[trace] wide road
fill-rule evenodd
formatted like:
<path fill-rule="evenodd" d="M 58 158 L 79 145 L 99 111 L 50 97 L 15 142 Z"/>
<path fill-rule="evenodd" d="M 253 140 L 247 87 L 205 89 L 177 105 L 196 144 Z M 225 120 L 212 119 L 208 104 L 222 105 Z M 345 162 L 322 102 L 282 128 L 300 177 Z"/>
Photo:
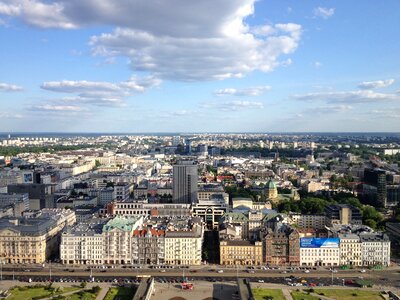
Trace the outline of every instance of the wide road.
<path fill-rule="evenodd" d="M 327 270 L 312 270 L 308 273 L 301 271 L 297 271 L 284 273 L 279 270 L 240 270 L 223 268 L 223 272 L 217 272 L 221 268 L 213 269 L 207 267 L 195 269 L 169 269 L 161 271 L 160 269 L 91 269 L 93 270 L 79 268 L 79 269 L 65 268 L 53 268 L 47 267 L 24 269 L 16 268 L 12 269 L 4 267 L 1 271 L 3 277 L 9 278 L 14 275 L 16 278 L 25 277 L 50 277 L 50 273 L 53 278 L 62 278 L 66 277 L 71 278 L 75 277 L 84 278 L 91 275 L 96 278 L 121 278 L 134 277 L 142 275 L 150 275 L 156 277 L 176 277 L 205 278 L 229 278 L 242 277 L 264 279 L 275 278 L 281 281 L 290 276 L 298 278 L 310 278 L 317 281 L 321 278 L 340 280 L 351 278 L 361 278 L 375 282 L 385 283 L 396 286 L 400 285 L 400 271 L 397 269 L 388 269 L 380 271 L 374 270 L 366 270 L 365 274 L 357 270 L 339 270 L 334 273 Z"/>

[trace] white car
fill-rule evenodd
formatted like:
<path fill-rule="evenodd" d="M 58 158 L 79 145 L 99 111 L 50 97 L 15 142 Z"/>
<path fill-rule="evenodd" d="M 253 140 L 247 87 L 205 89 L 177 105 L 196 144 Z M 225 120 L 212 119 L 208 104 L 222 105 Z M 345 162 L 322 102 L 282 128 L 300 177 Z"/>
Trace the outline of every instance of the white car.
<path fill-rule="evenodd" d="M 367 270 L 363 269 L 359 272 L 364 273 L 366 273 L 366 271 Z"/>
<path fill-rule="evenodd" d="M 221 270 L 216 271 L 219 273 L 223 273 L 225 271 Z"/>
<path fill-rule="evenodd" d="M 166 271 L 167 270 L 163 269 L 159 271 L 162 273 L 165 273 Z"/>
<path fill-rule="evenodd" d="M 310 273 L 310 270 L 305 270 L 304 273 Z"/>
<path fill-rule="evenodd" d="M 260 283 L 264 283 L 265 281 L 261 279 L 257 281 Z"/>

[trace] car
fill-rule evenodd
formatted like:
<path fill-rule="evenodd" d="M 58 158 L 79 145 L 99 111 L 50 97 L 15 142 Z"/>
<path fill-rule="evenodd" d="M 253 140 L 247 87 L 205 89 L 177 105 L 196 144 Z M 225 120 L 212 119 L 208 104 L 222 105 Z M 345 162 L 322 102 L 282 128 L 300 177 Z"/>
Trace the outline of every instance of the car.
<path fill-rule="evenodd" d="M 264 283 L 265 281 L 261 279 L 259 279 L 258 282 L 260 283 Z"/>
<path fill-rule="evenodd" d="M 280 273 L 285 274 L 287 273 L 287 271 L 283 271 Z"/>
<path fill-rule="evenodd" d="M 304 270 L 304 273 L 310 273 L 310 270 L 306 270 L 308 269 Z"/>
<path fill-rule="evenodd" d="M 334 273 L 338 273 L 338 270 L 334 269 L 331 271 Z"/>
<path fill-rule="evenodd" d="M 364 273 L 366 273 L 366 271 L 367 270 L 363 269 L 359 272 Z"/>
<path fill-rule="evenodd" d="M 248 270 L 248 273 L 254 273 L 254 270 Z"/>
<path fill-rule="evenodd" d="M 225 271 L 221 270 L 216 271 L 219 273 L 223 273 Z M 253 270 L 253 272 L 254 272 L 254 271 Z"/>
<path fill-rule="evenodd" d="M 162 269 L 158 272 L 165 273 L 167 271 L 163 269 Z"/>

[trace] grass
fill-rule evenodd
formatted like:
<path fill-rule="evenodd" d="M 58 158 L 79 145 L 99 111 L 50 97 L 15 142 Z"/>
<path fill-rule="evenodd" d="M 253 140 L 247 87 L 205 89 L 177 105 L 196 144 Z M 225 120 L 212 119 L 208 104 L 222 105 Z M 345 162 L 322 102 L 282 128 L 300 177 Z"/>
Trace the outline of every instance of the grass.
<path fill-rule="evenodd" d="M 256 288 L 258 289 L 252 289 L 253 294 L 256 300 L 264 300 L 268 299 L 279 300 L 284 300 L 286 299 L 284 296 L 282 291 L 278 289 L 260 289 Z"/>
<path fill-rule="evenodd" d="M 309 295 L 300 291 L 292 291 L 291 293 L 293 300 L 319 300 L 319 297 L 313 296 L 314 295 Z"/>
<path fill-rule="evenodd" d="M 135 291 L 134 288 L 130 287 L 113 287 L 109 289 L 104 300 L 131 300 L 133 297 Z"/>
<path fill-rule="evenodd" d="M 348 290 L 350 289 L 326 289 L 320 290 L 316 289 L 315 292 L 316 294 L 322 293 L 326 296 L 333 299 L 342 300 L 355 300 L 353 299 L 362 300 L 382 300 L 383 298 L 380 292 L 378 291 L 372 291 L 356 289 Z"/>
<path fill-rule="evenodd" d="M 10 290 L 10 296 L 6 299 L 9 300 L 19 300 L 23 299 L 26 300 L 30 300 L 36 297 L 43 297 L 41 298 L 49 297 L 52 295 L 51 291 L 47 289 L 43 286 L 44 287 L 14 287 L 14 288 Z M 54 295 L 58 295 L 69 292 L 74 291 L 80 289 L 76 287 L 65 287 L 60 290 L 54 293 Z"/>

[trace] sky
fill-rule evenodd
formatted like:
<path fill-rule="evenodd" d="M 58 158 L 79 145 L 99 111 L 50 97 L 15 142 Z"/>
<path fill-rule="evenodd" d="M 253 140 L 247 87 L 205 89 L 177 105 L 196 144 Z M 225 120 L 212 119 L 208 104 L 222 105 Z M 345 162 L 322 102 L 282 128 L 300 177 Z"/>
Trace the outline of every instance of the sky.
<path fill-rule="evenodd" d="M 373 1 L 215 0 L 0 0 L 0 132 L 278 132 L 399 132 L 400 124 L 400 0 Z"/>

